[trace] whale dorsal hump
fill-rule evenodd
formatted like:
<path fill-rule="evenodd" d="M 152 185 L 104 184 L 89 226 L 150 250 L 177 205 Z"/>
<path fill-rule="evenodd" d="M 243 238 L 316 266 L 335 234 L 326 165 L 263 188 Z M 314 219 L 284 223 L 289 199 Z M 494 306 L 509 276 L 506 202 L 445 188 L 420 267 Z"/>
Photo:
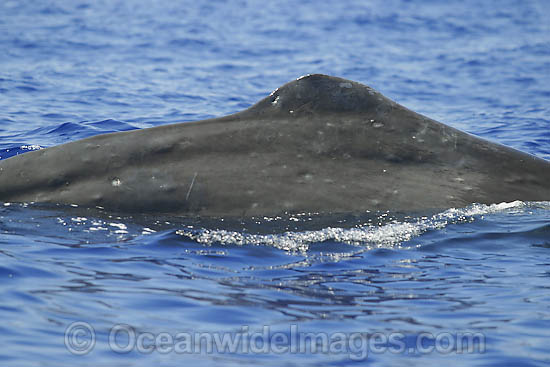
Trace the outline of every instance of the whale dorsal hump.
<path fill-rule="evenodd" d="M 263 115 L 287 115 L 292 114 L 296 116 L 312 114 L 351 113 L 360 113 L 371 112 L 383 105 L 391 105 L 395 103 L 372 88 L 360 83 L 336 77 L 319 74 L 311 74 L 299 78 L 284 85 L 274 91 L 267 97 L 257 103 L 245 112 Z"/>

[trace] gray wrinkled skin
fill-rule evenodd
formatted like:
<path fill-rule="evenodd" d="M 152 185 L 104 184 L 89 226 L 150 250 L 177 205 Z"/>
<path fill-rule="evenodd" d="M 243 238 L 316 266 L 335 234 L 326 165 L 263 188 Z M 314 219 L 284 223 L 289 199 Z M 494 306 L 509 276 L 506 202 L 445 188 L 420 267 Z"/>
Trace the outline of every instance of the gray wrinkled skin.
<path fill-rule="evenodd" d="M 466 206 L 471 203 L 495 203 L 514 200 L 535 201 L 550 200 L 550 162 L 516 150 L 480 139 L 420 115 L 390 100 L 367 86 L 348 80 L 322 75 L 309 75 L 286 84 L 247 110 L 221 118 L 97 136 L 10 158 L 0 162 L 0 202 L 45 202 L 71 204 L 128 212 L 151 212 L 181 215 L 230 216 L 276 215 L 286 212 L 357 213 L 369 210 L 414 211 Z"/>

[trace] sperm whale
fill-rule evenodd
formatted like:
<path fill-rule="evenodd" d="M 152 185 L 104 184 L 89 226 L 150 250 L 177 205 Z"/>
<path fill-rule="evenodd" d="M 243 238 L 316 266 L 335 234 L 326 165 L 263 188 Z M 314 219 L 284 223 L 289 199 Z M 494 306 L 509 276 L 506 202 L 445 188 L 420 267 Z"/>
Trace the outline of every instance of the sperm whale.
<path fill-rule="evenodd" d="M 323 213 L 352 213 L 377 210 L 413 211 L 467 206 L 472 203 L 495 203 L 514 200 L 535 201 L 550 200 L 550 162 L 505 146 L 484 140 L 416 113 L 394 102 L 368 86 L 349 80 L 318 74 L 303 77 L 286 84 L 244 111 L 218 118 L 101 135 L 23 154 L 0 161 L 0 202 L 40 202 L 74 204 L 132 213 L 137 212 L 206 216 L 251 216 L 298 212 Z"/>

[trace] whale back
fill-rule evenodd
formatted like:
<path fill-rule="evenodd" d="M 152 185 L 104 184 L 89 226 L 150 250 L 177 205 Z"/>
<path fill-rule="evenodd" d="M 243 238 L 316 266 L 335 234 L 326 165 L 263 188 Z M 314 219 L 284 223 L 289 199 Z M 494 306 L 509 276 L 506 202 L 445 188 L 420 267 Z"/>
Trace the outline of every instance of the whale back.
<path fill-rule="evenodd" d="M 275 215 L 287 212 L 347 213 L 379 210 L 414 211 L 465 206 L 472 203 L 491 203 L 516 200 L 535 201 L 550 200 L 550 163 L 534 156 L 475 137 L 416 113 L 394 102 L 368 86 L 348 80 L 322 75 L 308 75 L 284 85 L 248 109 L 238 113 L 220 118 L 96 136 L 54 147 L 28 153 L 0 161 L 0 201 L 47 202 L 96 206 L 127 212 L 155 212 L 180 215 L 231 216 Z"/>

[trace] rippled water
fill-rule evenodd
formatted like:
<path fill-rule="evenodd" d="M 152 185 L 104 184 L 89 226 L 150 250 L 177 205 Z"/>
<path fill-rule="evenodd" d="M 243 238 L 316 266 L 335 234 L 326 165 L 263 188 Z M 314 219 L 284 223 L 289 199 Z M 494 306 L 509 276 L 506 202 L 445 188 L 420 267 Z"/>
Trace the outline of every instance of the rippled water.
<path fill-rule="evenodd" d="M 189 219 L 140 216 L 127 217 L 83 208 L 13 204 L 0 207 L 0 336 L 2 365 L 185 365 L 350 365 L 354 364 L 419 365 L 495 365 L 535 366 L 549 363 L 548 340 L 550 336 L 550 203 L 513 203 L 485 206 L 479 205 L 420 216 L 400 216 L 383 213 L 367 218 L 291 216 L 283 218 L 260 218 L 248 223 L 202 223 Z M 370 2 L 256 1 L 163 2 L 153 1 L 28 1 L 1 1 L 0 7 L 0 158 L 97 134 L 225 115 L 246 108 L 281 85 L 301 75 L 320 72 L 366 83 L 407 107 L 458 128 L 548 159 L 550 155 L 550 12 L 544 1 L 374 1 Z M 214 340 L 225 337 L 241 337 L 236 350 L 222 349 Z M 300 338 L 309 332 L 316 340 L 300 347 Z M 197 333 L 203 336 L 198 345 L 183 343 Z"/>

